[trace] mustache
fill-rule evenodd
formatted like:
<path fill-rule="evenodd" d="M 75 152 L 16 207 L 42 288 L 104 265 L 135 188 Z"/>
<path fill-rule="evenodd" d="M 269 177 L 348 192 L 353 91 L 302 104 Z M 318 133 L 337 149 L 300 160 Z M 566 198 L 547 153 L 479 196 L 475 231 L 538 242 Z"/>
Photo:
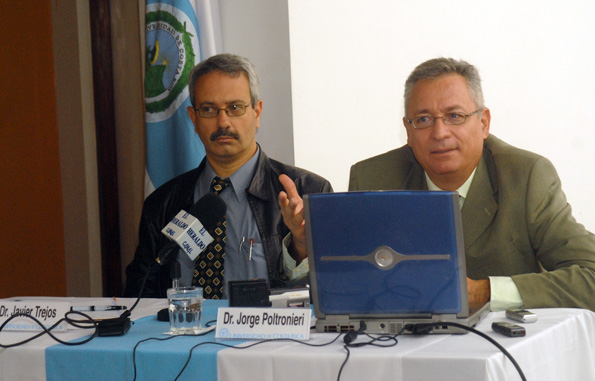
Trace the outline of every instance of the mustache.
<path fill-rule="evenodd" d="M 218 130 L 211 135 L 210 138 L 211 141 L 214 141 L 220 137 L 231 137 L 235 139 L 239 139 L 239 135 L 237 133 L 233 132 L 228 128 L 218 128 Z"/>
<path fill-rule="evenodd" d="M 429 152 L 444 152 L 456 149 L 456 147 L 435 147 Z"/>

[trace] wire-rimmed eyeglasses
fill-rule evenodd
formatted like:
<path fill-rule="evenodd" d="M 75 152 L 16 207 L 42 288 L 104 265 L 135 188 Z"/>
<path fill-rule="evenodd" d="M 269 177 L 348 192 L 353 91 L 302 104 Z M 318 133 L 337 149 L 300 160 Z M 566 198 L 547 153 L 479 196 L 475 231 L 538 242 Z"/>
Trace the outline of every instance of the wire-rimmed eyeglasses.
<path fill-rule="evenodd" d="M 414 128 L 419 129 L 425 129 L 431 127 L 435 124 L 435 119 L 440 118 L 447 125 L 460 125 L 465 123 L 466 119 L 471 116 L 481 111 L 483 111 L 477 108 L 474 112 L 467 114 L 460 112 L 452 112 L 445 114 L 441 116 L 423 115 L 417 116 L 412 119 L 407 118 L 407 122 L 413 125 Z"/>
<path fill-rule="evenodd" d="M 194 110 L 198 112 L 199 116 L 205 118 L 214 118 L 218 116 L 220 111 L 224 110 L 228 117 L 236 117 L 244 115 L 248 106 L 243 104 L 235 103 L 222 108 L 211 106 L 206 105 L 195 107 Z"/>

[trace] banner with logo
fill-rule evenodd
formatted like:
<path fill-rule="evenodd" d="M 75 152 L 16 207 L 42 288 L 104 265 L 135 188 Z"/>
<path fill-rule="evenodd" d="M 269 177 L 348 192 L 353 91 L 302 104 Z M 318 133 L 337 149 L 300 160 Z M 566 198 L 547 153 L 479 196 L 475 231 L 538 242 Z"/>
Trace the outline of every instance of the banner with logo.
<path fill-rule="evenodd" d="M 187 113 L 187 108 L 190 104 L 188 85 L 189 73 L 195 64 L 219 52 L 221 47 L 220 26 L 217 0 L 146 0 L 145 30 L 146 36 L 145 65 L 146 156 L 146 169 L 145 196 L 172 178 L 197 167 L 205 154 L 204 148 Z"/>

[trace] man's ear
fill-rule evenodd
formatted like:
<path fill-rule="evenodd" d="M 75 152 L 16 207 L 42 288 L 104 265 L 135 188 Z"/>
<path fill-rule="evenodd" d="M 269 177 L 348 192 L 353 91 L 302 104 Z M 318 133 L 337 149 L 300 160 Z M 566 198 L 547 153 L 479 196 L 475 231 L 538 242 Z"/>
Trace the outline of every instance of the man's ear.
<path fill-rule="evenodd" d="M 263 105 L 263 104 L 262 100 L 259 100 L 254 107 L 254 111 L 256 116 L 256 120 L 257 122 L 256 127 L 258 128 L 260 124 L 260 117 L 262 113 Z"/>
<path fill-rule="evenodd" d="M 484 139 L 485 140 L 489 136 L 489 132 L 491 119 L 491 114 L 489 109 L 485 108 L 482 112 L 480 121 L 482 125 L 482 131 Z"/>
<path fill-rule="evenodd" d="M 193 107 L 194 106 L 188 106 L 187 109 L 188 114 L 194 126 L 195 132 L 198 133 L 196 126 L 196 113 Z"/>
<path fill-rule="evenodd" d="M 412 128 L 411 124 L 409 122 L 408 124 L 408 119 L 405 117 L 403 117 L 403 124 L 406 130 L 407 136 L 407 143 L 409 146 L 410 134 L 410 128 Z"/>

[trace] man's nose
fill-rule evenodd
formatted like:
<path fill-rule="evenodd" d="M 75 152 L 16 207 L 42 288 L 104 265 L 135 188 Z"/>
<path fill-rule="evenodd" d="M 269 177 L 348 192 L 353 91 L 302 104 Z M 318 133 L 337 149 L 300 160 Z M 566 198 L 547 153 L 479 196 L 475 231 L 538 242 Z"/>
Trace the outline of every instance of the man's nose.
<path fill-rule="evenodd" d="M 219 127 L 226 128 L 224 127 L 229 127 L 231 123 L 230 122 L 230 118 L 227 114 L 226 110 L 224 109 L 220 109 L 218 114 L 217 116 L 217 120 Z"/>
<path fill-rule="evenodd" d="M 437 117 L 439 118 L 435 118 L 434 125 L 430 128 L 432 128 L 432 136 L 436 139 L 442 139 L 449 136 L 451 133 L 451 126 L 447 125 L 441 117 Z"/>

